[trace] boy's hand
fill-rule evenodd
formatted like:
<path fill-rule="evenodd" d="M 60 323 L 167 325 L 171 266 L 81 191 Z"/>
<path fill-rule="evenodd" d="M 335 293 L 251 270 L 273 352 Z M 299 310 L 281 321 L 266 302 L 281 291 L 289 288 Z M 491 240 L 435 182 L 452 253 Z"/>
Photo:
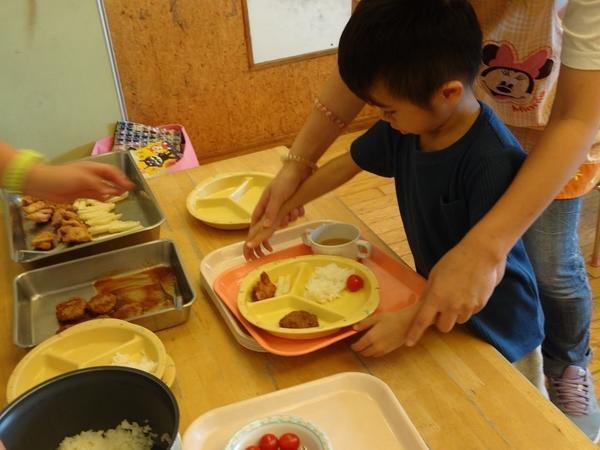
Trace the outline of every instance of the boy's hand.
<path fill-rule="evenodd" d="M 379 357 L 387 354 L 400 347 L 404 342 L 406 330 L 406 315 L 404 311 L 399 311 L 395 312 L 390 312 L 376 313 L 356 324 L 353 328 L 358 331 L 369 330 L 356 342 L 350 347 L 354 351 L 360 353 L 361 356 L 370 357 Z"/>
<path fill-rule="evenodd" d="M 268 240 L 273 234 L 280 220 L 276 219 L 273 226 L 265 227 L 265 217 L 250 227 L 243 250 L 246 260 L 252 260 L 264 256 L 263 246 L 268 252 L 274 251 Z"/>
<path fill-rule="evenodd" d="M 411 346 L 415 345 L 428 327 L 435 324 L 440 331 L 449 332 L 457 324 L 462 324 L 468 321 L 472 315 L 482 310 L 485 306 L 495 288 L 503 278 L 507 259 L 498 259 L 486 252 L 483 246 L 471 245 L 463 241 L 444 255 L 433 268 L 430 272 L 425 290 L 421 297 L 422 305 L 414 320 L 406 338 L 406 345 Z"/>

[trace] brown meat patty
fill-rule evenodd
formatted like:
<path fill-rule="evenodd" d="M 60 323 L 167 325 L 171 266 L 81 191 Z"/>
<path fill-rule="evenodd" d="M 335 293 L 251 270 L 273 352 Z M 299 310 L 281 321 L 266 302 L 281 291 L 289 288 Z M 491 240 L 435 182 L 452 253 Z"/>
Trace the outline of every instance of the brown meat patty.
<path fill-rule="evenodd" d="M 88 308 L 91 313 L 95 315 L 102 315 L 110 313 L 116 307 L 117 298 L 114 294 L 109 293 L 105 294 L 99 294 L 91 298 L 88 303 Z"/>
<path fill-rule="evenodd" d="M 56 307 L 56 315 L 57 319 L 61 322 L 69 322 L 78 320 L 84 318 L 87 304 L 85 300 L 79 297 L 75 297 L 59 304 Z"/>
<path fill-rule="evenodd" d="M 319 326 L 318 319 L 316 315 L 306 311 L 300 310 L 296 310 L 298 311 L 293 311 L 285 315 L 279 322 L 279 326 L 283 328 L 310 328 Z"/>

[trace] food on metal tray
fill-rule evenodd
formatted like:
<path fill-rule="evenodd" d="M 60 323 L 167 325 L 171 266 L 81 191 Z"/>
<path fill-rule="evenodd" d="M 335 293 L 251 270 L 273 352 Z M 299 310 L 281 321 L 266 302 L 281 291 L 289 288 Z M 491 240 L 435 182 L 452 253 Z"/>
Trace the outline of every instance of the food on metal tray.
<path fill-rule="evenodd" d="M 125 320 L 131 318 L 142 315 L 144 311 L 143 305 L 136 303 L 125 303 L 116 309 L 112 316 L 113 317 L 119 319 Z"/>
<path fill-rule="evenodd" d="M 263 300 L 269 298 L 274 297 L 277 289 L 277 287 L 270 279 L 266 272 L 261 272 L 259 281 L 253 286 L 252 293 L 252 297 L 254 301 Z"/>
<path fill-rule="evenodd" d="M 108 293 L 106 294 L 99 294 L 91 298 L 87 304 L 87 308 L 91 311 L 90 312 L 96 315 L 109 314 L 114 310 L 117 302 L 117 298 L 114 294 Z"/>
<path fill-rule="evenodd" d="M 58 230 L 58 234 L 61 241 L 67 244 L 76 243 L 81 243 L 91 241 L 92 238 L 86 225 L 78 223 L 80 224 L 72 224 L 61 226 Z"/>
<path fill-rule="evenodd" d="M 75 321 L 81 319 L 85 316 L 87 304 L 85 300 L 79 297 L 75 297 L 68 300 L 56 306 L 56 315 L 58 320 L 62 322 L 68 322 Z"/>
<path fill-rule="evenodd" d="M 40 250 L 51 250 L 54 246 L 54 241 L 57 237 L 51 231 L 43 230 L 34 236 L 32 240 L 32 245 L 35 249 Z"/>
<path fill-rule="evenodd" d="M 77 212 L 78 216 L 89 226 L 89 231 L 92 236 L 107 235 L 140 229 L 142 227 L 140 222 L 131 220 L 125 221 L 121 220 L 122 214 L 113 212 L 117 203 L 128 197 L 127 192 L 119 196 L 109 199 L 105 202 L 101 202 L 93 199 L 79 199 L 74 202 L 73 206 Z"/>
<path fill-rule="evenodd" d="M 77 323 L 92 319 L 109 317 L 126 320 L 137 317 L 149 312 L 165 309 L 173 306 L 176 280 L 175 275 L 170 267 L 164 266 L 158 266 L 130 274 L 99 279 L 94 284 L 97 294 L 88 301 L 78 297 L 59 304 L 56 308 L 56 316 L 60 325 L 59 332 Z"/>
<path fill-rule="evenodd" d="M 50 219 L 53 213 L 53 208 L 44 208 L 36 211 L 32 213 L 26 215 L 27 219 L 39 224 L 47 223 Z"/>
<path fill-rule="evenodd" d="M 68 204 L 48 202 L 29 196 L 22 196 L 21 201 L 21 208 L 26 219 L 39 224 L 50 224 L 56 232 L 57 241 L 67 244 L 74 244 L 88 242 L 95 238 L 142 228 L 141 222 L 132 220 L 120 220 L 123 214 L 114 212 L 116 203 L 126 198 L 128 193 L 119 196 L 111 198 L 105 202 L 89 199 L 78 199 L 72 204 Z M 48 234 L 43 234 L 44 239 L 34 239 L 32 246 L 37 250 L 50 250 L 56 246 L 53 238 L 51 246 Z M 51 231 L 47 228 L 42 231 Z"/>
<path fill-rule="evenodd" d="M 314 314 L 303 310 L 295 310 L 285 315 L 279 322 L 279 326 L 283 328 L 293 328 L 293 329 L 319 327 L 318 317 Z"/>

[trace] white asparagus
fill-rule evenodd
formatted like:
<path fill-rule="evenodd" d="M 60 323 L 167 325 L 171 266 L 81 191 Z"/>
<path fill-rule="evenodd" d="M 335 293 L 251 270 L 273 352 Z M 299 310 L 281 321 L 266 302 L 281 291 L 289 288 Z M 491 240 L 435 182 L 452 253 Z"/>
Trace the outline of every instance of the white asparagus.
<path fill-rule="evenodd" d="M 119 220 L 122 216 L 122 214 L 109 213 L 104 216 L 94 217 L 96 218 L 89 219 L 85 221 L 88 226 L 94 226 L 107 224 L 116 220 Z"/>

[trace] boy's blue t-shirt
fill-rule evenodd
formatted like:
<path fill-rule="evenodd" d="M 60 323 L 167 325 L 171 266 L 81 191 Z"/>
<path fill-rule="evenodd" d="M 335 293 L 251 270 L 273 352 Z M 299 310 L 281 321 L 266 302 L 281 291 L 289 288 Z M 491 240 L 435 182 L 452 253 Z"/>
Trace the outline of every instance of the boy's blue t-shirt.
<path fill-rule="evenodd" d="M 487 105 L 481 103 L 481 112 L 470 130 L 454 144 L 440 151 L 424 152 L 418 149 L 418 136 L 401 134 L 384 121 L 379 121 L 351 145 L 351 155 L 356 164 L 366 171 L 385 177 L 394 177 L 398 204 L 409 244 L 414 257 L 417 271 L 425 277 L 440 258 L 458 242 L 493 206 L 510 184 L 525 157 L 517 141 Z M 508 254 L 504 278 L 496 288 L 484 309 L 470 318 L 468 325 L 478 334 L 501 352 L 509 361 L 514 362 L 540 345 L 543 338 L 543 317 L 533 271 L 523 244 L 520 240 Z"/>

